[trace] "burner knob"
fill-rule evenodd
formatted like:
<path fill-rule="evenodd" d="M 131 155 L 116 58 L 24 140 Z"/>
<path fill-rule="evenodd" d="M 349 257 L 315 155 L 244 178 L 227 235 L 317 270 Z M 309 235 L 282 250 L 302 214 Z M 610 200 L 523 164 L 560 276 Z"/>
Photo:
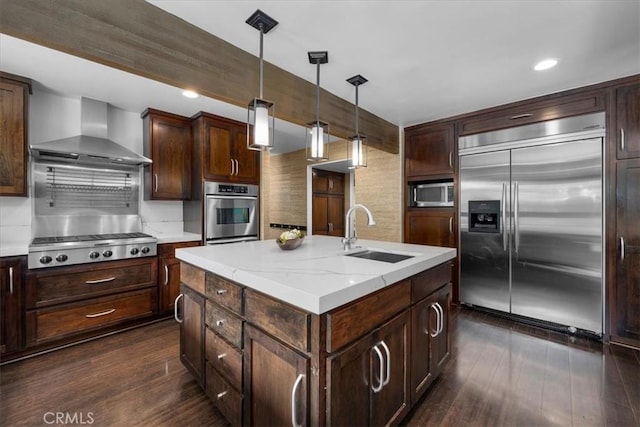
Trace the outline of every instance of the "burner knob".
<path fill-rule="evenodd" d="M 68 260 L 68 256 L 64 254 L 58 254 L 56 257 L 56 261 L 61 262 L 67 261 Z"/>
<path fill-rule="evenodd" d="M 132 248 L 130 251 L 131 255 L 137 255 L 139 253 L 139 249 L 137 248 Z"/>
<path fill-rule="evenodd" d="M 145 254 L 149 253 L 150 249 L 149 247 L 142 247 L 141 250 L 142 253 Z"/>
<path fill-rule="evenodd" d="M 43 264 L 47 264 L 51 262 L 52 260 L 53 259 L 49 256 L 43 256 L 38 260 Z"/>
<path fill-rule="evenodd" d="M 105 250 L 102 255 L 107 258 L 112 256 L 113 254 L 114 253 L 110 250 Z"/>
<path fill-rule="evenodd" d="M 92 259 L 96 259 L 100 256 L 99 252 L 93 251 L 91 253 L 90 251 L 89 257 Z"/>

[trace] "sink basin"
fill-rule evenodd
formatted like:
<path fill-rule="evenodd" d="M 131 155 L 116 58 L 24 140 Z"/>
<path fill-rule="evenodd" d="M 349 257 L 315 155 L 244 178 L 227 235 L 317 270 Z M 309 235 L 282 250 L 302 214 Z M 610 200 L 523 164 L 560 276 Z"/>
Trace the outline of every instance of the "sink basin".
<path fill-rule="evenodd" d="M 379 251 L 373 250 L 366 250 L 362 251 L 355 252 L 349 253 L 344 255 L 347 256 L 379 261 L 391 263 L 396 263 L 404 260 L 409 259 L 414 257 L 414 255 L 410 255 L 388 252 Z"/>

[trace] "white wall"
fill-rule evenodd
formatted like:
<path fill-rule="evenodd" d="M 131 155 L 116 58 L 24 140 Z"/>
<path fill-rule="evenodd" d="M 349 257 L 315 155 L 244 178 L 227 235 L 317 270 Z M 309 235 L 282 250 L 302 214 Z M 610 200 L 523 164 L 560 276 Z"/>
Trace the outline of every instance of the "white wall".
<path fill-rule="evenodd" d="M 48 92 L 35 86 L 29 100 L 28 143 L 33 144 L 80 134 L 80 98 L 64 96 Z M 0 246 L 4 248 L 13 247 L 27 247 L 31 239 L 31 220 L 33 212 L 32 198 L 12 197 L 1 197 L 0 202 Z M 144 230 L 149 233 L 176 233 L 183 231 L 182 201 L 149 201 L 141 200 L 140 207 Z M 138 153 L 143 154 L 142 127 L 140 112 L 128 112 L 109 105 L 108 112 L 108 137 L 118 143 Z M 33 194 L 30 182 L 29 195 Z"/>

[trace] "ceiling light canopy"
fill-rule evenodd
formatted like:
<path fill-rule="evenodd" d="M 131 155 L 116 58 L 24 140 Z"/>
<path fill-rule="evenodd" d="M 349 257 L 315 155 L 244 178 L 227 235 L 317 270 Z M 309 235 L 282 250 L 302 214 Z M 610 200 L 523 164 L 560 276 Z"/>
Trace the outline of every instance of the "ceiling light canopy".
<path fill-rule="evenodd" d="M 311 127 L 306 132 L 307 159 L 311 161 L 319 161 L 328 160 L 329 124 L 320 121 L 320 64 L 328 63 L 328 51 L 317 51 L 315 52 L 308 52 L 309 62 L 317 65 L 316 106 L 316 117 L 314 121 L 307 124 Z"/>
<path fill-rule="evenodd" d="M 349 138 L 350 142 L 348 143 L 347 150 L 349 154 L 350 165 L 349 166 L 350 169 L 355 169 L 367 166 L 367 150 L 366 137 L 359 132 L 358 107 L 359 98 L 358 97 L 358 87 L 368 81 L 367 79 L 360 75 L 359 74 L 346 80 L 355 86 L 355 134 Z"/>
<path fill-rule="evenodd" d="M 534 70 L 539 71 L 547 70 L 556 66 L 558 62 L 558 60 L 553 58 L 549 58 L 543 60 L 539 62 L 534 66 Z"/>
<path fill-rule="evenodd" d="M 263 99 L 263 35 L 267 33 L 279 23 L 258 9 L 245 22 L 260 31 L 259 83 L 259 97 L 252 100 L 248 106 L 247 129 L 247 147 L 251 149 L 263 151 L 273 147 L 273 140 L 275 120 L 274 112 L 275 106 L 273 102 Z"/>

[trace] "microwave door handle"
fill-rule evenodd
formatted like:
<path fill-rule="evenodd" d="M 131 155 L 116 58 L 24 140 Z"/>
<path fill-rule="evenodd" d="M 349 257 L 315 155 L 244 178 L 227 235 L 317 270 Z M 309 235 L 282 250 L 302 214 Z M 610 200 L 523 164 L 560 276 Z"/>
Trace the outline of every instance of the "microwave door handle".
<path fill-rule="evenodd" d="M 417 187 L 413 187 L 413 200 L 414 204 L 418 205 L 417 204 Z"/>

